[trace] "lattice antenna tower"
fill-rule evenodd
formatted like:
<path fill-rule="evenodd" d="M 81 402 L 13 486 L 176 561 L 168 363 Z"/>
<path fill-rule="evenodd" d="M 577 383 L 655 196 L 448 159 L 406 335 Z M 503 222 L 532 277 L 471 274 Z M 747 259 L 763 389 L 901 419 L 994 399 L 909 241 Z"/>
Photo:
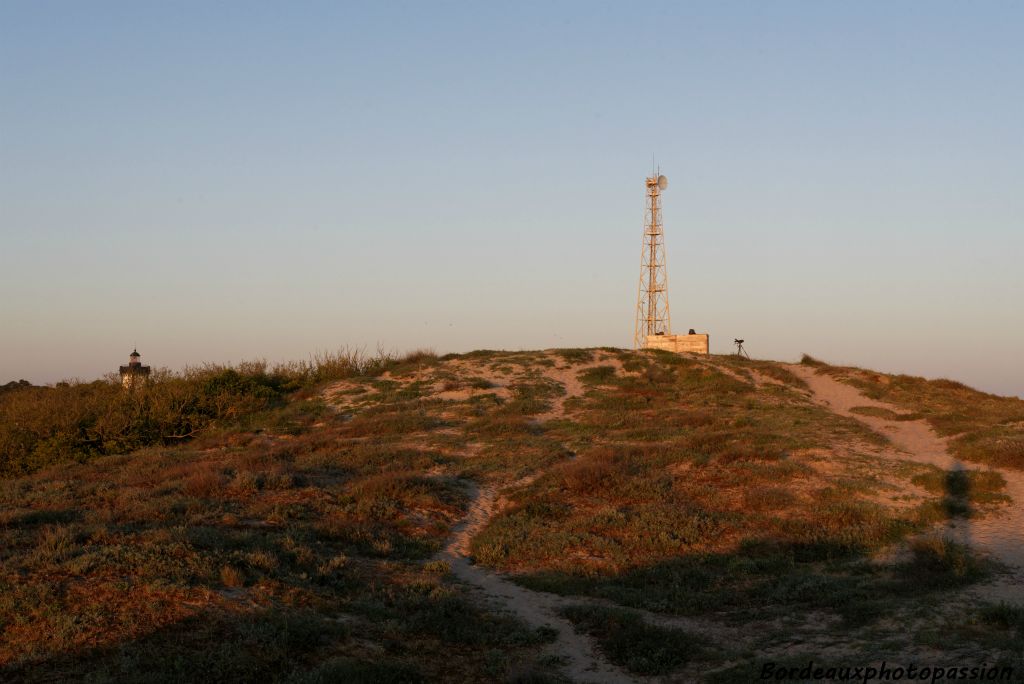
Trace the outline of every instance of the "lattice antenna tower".
<path fill-rule="evenodd" d="M 659 171 L 645 180 L 646 193 L 641 265 L 635 323 L 634 349 L 645 348 L 647 335 L 671 335 L 671 327 L 668 294 L 667 272 L 661 206 L 661 192 L 667 188 L 668 180 Z"/>

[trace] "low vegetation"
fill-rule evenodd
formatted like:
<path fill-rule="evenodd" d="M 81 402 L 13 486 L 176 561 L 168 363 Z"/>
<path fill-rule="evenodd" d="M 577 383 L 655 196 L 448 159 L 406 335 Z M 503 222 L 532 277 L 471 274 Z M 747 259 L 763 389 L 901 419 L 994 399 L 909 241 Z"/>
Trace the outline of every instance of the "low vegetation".
<path fill-rule="evenodd" d="M 90 382 L 63 382 L 54 387 L 34 387 L 24 383 L 10 383 L 0 395 L 0 475 L 25 474 L 50 465 L 72 461 L 82 462 L 97 456 L 122 453 L 153 445 L 172 445 L 196 436 L 209 427 L 229 425 L 268 409 L 281 408 L 296 391 L 329 381 L 358 376 L 376 376 L 393 367 L 414 364 L 437 357 L 421 350 L 400 358 L 385 354 L 370 358 L 354 350 L 316 355 L 309 361 L 270 366 L 265 362 L 251 362 L 233 366 L 207 365 L 177 373 L 157 371 L 145 385 L 132 391 L 123 390 L 116 376 Z"/>
<path fill-rule="evenodd" d="M 932 533 L 936 525 L 985 514 L 1006 499 L 998 474 L 974 470 L 946 472 L 924 466 L 882 467 L 874 453 L 886 439 L 809 401 L 799 378 L 780 365 L 731 357 L 690 358 L 659 352 L 577 349 L 546 352 L 483 351 L 440 357 L 426 351 L 398 357 L 331 356 L 286 366 L 248 364 L 159 374 L 141 391 L 125 392 L 111 380 L 49 388 L 17 387 L 0 395 L 0 680 L 376 682 L 563 681 L 549 629 L 536 629 L 470 594 L 436 555 L 469 508 L 474 486 L 500 489 L 502 507 L 472 541 L 473 560 L 528 587 L 567 596 L 564 616 L 613 664 L 632 674 L 747 682 L 756 660 L 817 633 L 858 634 L 873 658 L 908 644 L 910 619 L 948 626 L 960 604 L 949 598 L 994 570 L 964 547 Z M 1019 641 L 1020 618 L 1006 609 L 993 608 L 957 630 L 992 653 Z M 673 627 L 679 615 L 713 630 Z M 738 642 L 720 637 L 722 629 L 748 635 Z"/>
<path fill-rule="evenodd" d="M 928 380 L 924 378 L 905 375 L 890 375 L 852 367 L 832 366 L 805 355 L 804 362 L 858 388 L 868 397 L 889 403 L 907 411 L 894 419 L 912 420 L 925 418 L 940 435 L 951 437 L 950 449 L 956 456 L 969 461 L 1007 468 L 1024 469 L 1024 400 L 1012 397 L 1002 397 L 978 391 L 956 381 L 945 379 Z M 866 414 L 872 409 L 859 409 Z"/>
<path fill-rule="evenodd" d="M 681 629 L 660 627 L 648 624 L 639 614 L 627 610 L 581 605 L 573 605 L 564 609 L 562 613 L 583 631 L 596 639 L 600 648 L 611 662 L 622 667 L 632 673 L 640 675 L 665 675 L 677 670 L 692 660 L 704 656 L 708 638 Z"/>

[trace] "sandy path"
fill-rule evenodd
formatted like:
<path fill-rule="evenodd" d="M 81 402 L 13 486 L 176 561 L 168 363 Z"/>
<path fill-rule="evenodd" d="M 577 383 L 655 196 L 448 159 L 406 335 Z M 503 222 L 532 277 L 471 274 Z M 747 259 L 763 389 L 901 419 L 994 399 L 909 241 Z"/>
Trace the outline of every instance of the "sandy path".
<path fill-rule="evenodd" d="M 545 378 L 559 383 L 565 388 L 565 394 L 554 399 L 551 410 L 536 416 L 537 421 L 545 421 L 565 417 L 565 402 L 569 399 L 582 396 L 587 389 L 578 377 L 580 373 L 593 368 L 604 366 L 614 367 L 616 374 L 624 374 L 622 363 L 618 358 L 607 356 L 595 361 L 577 365 L 571 365 L 564 367 L 544 368 L 542 372 Z"/>
<path fill-rule="evenodd" d="M 900 413 L 907 413 L 896 407 L 864 396 L 856 388 L 802 365 L 789 365 L 788 369 L 807 382 L 811 390 L 813 400 L 840 415 L 853 418 L 886 437 L 899 449 L 900 453 L 886 451 L 881 455 L 933 465 L 946 470 L 964 469 L 965 465 L 949 453 L 946 439 L 938 436 L 925 420 L 895 421 L 851 412 L 854 407 L 872 406 Z M 947 531 L 952 537 L 992 556 L 1010 569 L 1010 574 L 975 591 L 987 598 L 1024 604 L 1024 505 L 1024 473 L 1012 470 L 992 468 L 1001 474 L 1007 482 L 1005 493 L 1012 498 L 1011 504 L 980 519 L 959 520 Z"/>
<path fill-rule="evenodd" d="M 456 525 L 445 549 L 437 554 L 435 558 L 447 561 L 455 577 L 480 591 L 490 604 L 510 611 L 533 627 L 552 627 L 558 632 L 558 639 L 547 648 L 548 652 L 565 663 L 566 674 L 575 682 L 661 682 L 663 678 L 632 675 L 607 661 L 588 635 L 578 633 L 570 621 L 560 615 L 561 608 L 579 604 L 619 609 L 624 607 L 608 600 L 583 596 L 565 596 L 527 589 L 487 569 L 473 564 L 470 558 L 470 542 L 486 525 L 491 518 L 503 509 L 507 502 L 493 487 L 478 488 L 474 483 L 466 481 L 466 485 L 471 498 L 468 514 Z M 675 628 L 710 636 L 719 642 L 736 644 L 750 642 L 750 637 L 738 628 L 707 620 L 655 613 L 639 608 L 624 608 L 639 615 L 649 624 L 665 628 Z M 524 486 L 536 479 L 538 474 L 516 481 L 511 487 Z"/>
<path fill-rule="evenodd" d="M 471 504 L 467 516 L 455 527 L 446 548 L 437 555 L 438 559 L 447 561 L 455 577 L 479 589 L 489 602 L 510 611 L 533 627 L 551 627 L 559 633 L 556 641 L 548 647 L 549 652 L 565 662 L 566 673 L 576 682 L 627 682 L 640 681 L 606 661 L 588 636 L 577 633 L 570 622 L 557 613 L 563 605 L 576 602 L 556 595 L 533 591 L 520 586 L 471 562 L 469 556 L 470 541 L 483 528 L 498 509 L 496 490 L 490 487 L 481 489 L 469 482 Z"/>

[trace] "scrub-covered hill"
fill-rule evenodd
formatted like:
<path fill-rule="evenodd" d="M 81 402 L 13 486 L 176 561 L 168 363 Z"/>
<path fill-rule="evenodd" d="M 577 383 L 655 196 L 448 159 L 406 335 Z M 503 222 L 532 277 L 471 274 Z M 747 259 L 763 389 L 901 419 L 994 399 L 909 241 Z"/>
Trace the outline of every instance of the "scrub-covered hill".
<path fill-rule="evenodd" d="M 627 681 L 665 678 L 681 681 L 744 682 L 759 678 L 765 667 L 864 666 L 882 662 L 938 666 L 1016 667 L 1024 641 L 1022 530 L 1015 513 L 1024 465 L 1024 402 L 986 395 L 954 383 L 827 366 L 810 358 L 799 364 L 602 349 L 432 355 L 268 370 L 260 365 L 159 376 L 141 392 L 126 394 L 104 384 L 17 390 L 0 399 L 0 612 L 0 679 L 159 681 Z"/>

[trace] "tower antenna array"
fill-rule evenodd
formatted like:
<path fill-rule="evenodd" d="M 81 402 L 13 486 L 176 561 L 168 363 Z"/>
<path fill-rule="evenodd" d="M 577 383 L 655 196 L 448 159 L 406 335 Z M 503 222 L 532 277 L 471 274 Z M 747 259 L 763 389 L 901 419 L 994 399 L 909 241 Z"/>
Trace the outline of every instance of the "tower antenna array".
<path fill-rule="evenodd" d="M 646 193 L 641 265 L 635 324 L 634 349 L 646 347 L 647 335 L 671 335 L 671 326 L 667 287 L 667 271 L 661 210 L 661 192 L 667 188 L 667 177 L 656 172 L 645 180 Z"/>

